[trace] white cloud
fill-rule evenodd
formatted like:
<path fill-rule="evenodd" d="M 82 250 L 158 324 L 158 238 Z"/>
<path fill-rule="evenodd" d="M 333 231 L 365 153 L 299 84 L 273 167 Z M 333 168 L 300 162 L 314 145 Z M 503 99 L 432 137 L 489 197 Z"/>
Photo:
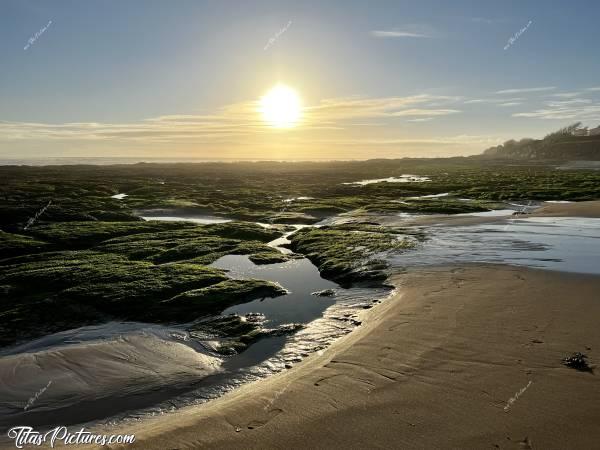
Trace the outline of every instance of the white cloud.
<path fill-rule="evenodd" d="M 464 102 L 464 104 L 505 104 L 511 102 L 520 102 L 524 100 L 525 99 L 518 97 L 514 97 L 516 98 L 503 98 L 481 99 L 475 99 L 469 100 Z"/>
<path fill-rule="evenodd" d="M 440 116 L 458 113 L 462 111 L 458 110 L 452 109 L 424 109 L 412 108 L 414 109 L 409 109 L 392 113 L 390 114 L 393 116 Z"/>
<path fill-rule="evenodd" d="M 430 38 L 430 36 L 426 34 L 413 32 L 403 31 L 398 31 L 392 30 L 388 31 L 382 30 L 374 30 L 370 32 L 374 37 L 383 38 L 399 38 L 403 37 L 416 38 Z"/>
<path fill-rule="evenodd" d="M 359 117 L 364 118 L 383 117 L 433 115 L 443 115 L 453 113 L 458 111 L 447 109 L 439 109 L 438 106 L 455 102 L 458 98 L 447 96 L 419 95 L 404 97 L 382 97 L 378 98 L 368 97 L 354 97 L 327 99 L 323 100 L 317 105 L 305 109 L 305 117 L 310 122 L 321 123 L 331 121 L 338 121 L 346 119 Z"/>
<path fill-rule="evenodd" d="M 571 99 L 567 100 L 563 100 L 549 101 L 545 103 L 547 106 L 554 107 L 560 107 L 581 104 L 587 104 L 592 103 L 592 101 L 588 99 Z"/>
<path fill-rule="evenodd" d="M 505 107 L 509 107 L 521 105 L 523 103 L 519 102 L 507 102 L 503 103 L 500 103 L 499 106 Z"/>
<path fill-rule="evenodd" d="M 181 114 L 167 115 L 129 123 L 64 123 L 60 124 L 0 121 L 0 140 L 65 140 L 154 143 L 204 143 L 243 142 L 248 139 L 267 134 L 275 133 L 278 131 L 266 125 L 258 112 L 257 102 L 253 101 L 234 104 L 223 107 L 213 114 L 203 115 L 191 115 Z M 304 108 L 300 126 L 290 131 L 290 135 L 300 135 L 306 131 L 323 130 L 340 130 L 354 122 L 376 118 L 441 116 L 461 112 L 458 110 L 438 107 L 456 101 L 456 97 L 426 95 L 415 95 L 406 97 L 355 97 L 324 99 L 316 105 Z"/>
<path fill-rule="evenodd" d="M 537 87 L 527 88 L 511 89 L 501 90 L 496 92 L 496 94 L 514 94 L 521 93 L 536 92 L 540 92 L 554 90 L 557 88 L 555 87 L 550 86 L 546 87 Z"/>
<path fill-rule="evenodd" d="M 579 92 L 563 92 L 565 93 L 560 93 L 550 94 L 555 97 L 566 98 L 573 98 L 578 96 L 582 94 Z"/>
<path fill-rule="evenodd" d="M 425 118 L 420 118 L 408 119 L 407 122 L 426 122 L 430 121 L 434 119 L 433 117 L 423 117 Z"/>
<path fill-rule="evenodd" d="M 319 143 L 325 144 L 348 145 L 413 145 L 432 146 L 477 145 L 492 145 L 503 142 L 498 136 L 468 135 L 467 134 L 452 136 L 445 136 L 437 138 L 388 138 L 384 139 L 374 138 L 357 139 L 353 140 L 340 139 L 319 141 Z"/>
<path fill-rule="evenodd" d="M 371 35 L 378 38 L 431 38 L 438 37 L 439 33 L 429 25 L 423 24 L 406 24 L 396 28 L 387 30 L 374 30 L 370 32 Z"/>
<path fill-rule="evenodd" d="M 554 120 L 595 120 L 593 121 L 600 120 L 600 105 L 586 103 L 582 104 L 578 102 L 578 104 L 574 103 L 571 101 L 567 101 L 563 102 L 548 102 L 547 107 L 528 112 L 516 113 L 512 115 L 515 117 L 521 117 Z"/>

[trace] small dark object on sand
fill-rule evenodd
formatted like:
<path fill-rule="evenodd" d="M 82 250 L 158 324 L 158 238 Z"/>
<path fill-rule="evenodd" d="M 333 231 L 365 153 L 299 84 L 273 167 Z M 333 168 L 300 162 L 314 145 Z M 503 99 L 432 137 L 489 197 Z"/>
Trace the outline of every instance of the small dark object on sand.
<path fill-rule="evenodd" d="M 326 290 L 317 291 L 312 293 L 311 295 L 323 297 L 330 297 L 335 295 L 335 291 L 332 289 L 324 289 Z"/>
<path fill-rule="evenodd" d="M 575 369 L 580 371 L 593 372 L 592 367 L 588 366 L 587 360 L 588 356 L 579 352 L 575 352 L 571 356 L 567 357 L 562 360 L 563 364 L 567 366 Z"/>

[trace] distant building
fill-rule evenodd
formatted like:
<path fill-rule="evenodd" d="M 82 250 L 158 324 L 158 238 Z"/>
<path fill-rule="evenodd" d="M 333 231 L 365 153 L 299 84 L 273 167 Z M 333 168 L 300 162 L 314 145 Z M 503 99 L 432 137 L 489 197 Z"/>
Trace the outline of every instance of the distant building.
<path fill-rule="evenodd" d="M 598 126 L 598 127 L 590 129 L 586 127 L 582 128 L 578 128 L 574 130 L 571 131 L 571 135 L 574 136 L 596 136 L 600 135 L 600 126 Z"/>
<path fill-rule="evenodd" d="M 600 135 L 600 126 L 597 127 L 592 129 L 589 129 L 588 132 L 588 136 L 595 136 Z"/>

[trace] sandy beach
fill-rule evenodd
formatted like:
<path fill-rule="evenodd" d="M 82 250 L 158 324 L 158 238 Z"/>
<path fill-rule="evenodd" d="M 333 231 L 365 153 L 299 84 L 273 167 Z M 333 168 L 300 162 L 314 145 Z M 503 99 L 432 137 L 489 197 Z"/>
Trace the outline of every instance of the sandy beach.
<path fill-rule="evenodd" d="M 582 201 L 584 202 L 564 203 L 547 203 L 533 213 L 534 216 L 557 217 L 565 217 L 570 216 L 596 218 L 600 216 L 600 201 Z"/>
<path fill-rule="evenodd" d="M 175 450 L 433 449 L 600 450 L 600 61 L 598 57 L 600 1 L 545 2 L 541 0 L 514 2 L 385 1 L 373 6 L 363 1 L 84 1 L 4 0 L 1 22 L 0 133 L 0 449 Z"/>
<path fill-rule="evenodd" d="M 244 386 L 204 405 L 188 407 L 167 415 L 93 431 L 107 433 L 135 434 L 136 442 L 132 445 L 102 448 L 177 449 L 192 448 L 396 448 L 419 449 L 474 448 L 537 449 L 594 448 L 600 440 L 600 386 L 597 375 L 600 358 L 600 328 L 596 325 L 600 312 L 600 276 L 542 270 L 504 265 L 473 265 L 425 267 L 394 274 L 389 280 L 397 289 L 389 299 L 360 315 L 361 326 L 323 351 L 310 356 L 290 370 Z M 599 217 L 600 202 L 547 204 L 534 215 Z M 562 364 L 562 359 L 576 352 L 586 353 L 596 373 L 578 371 Z"/>
<path fill-rule="evenodd" d="M 399 294 L 364 314 L 362 327 L 338 341 L 320 355 L 315 354 L 288 372 L 243 387 L 211 403 L 126 427 L 119 431 L 136 434 L 137 440 L 133 448 L 155 449 L 176 448 L 515 448 L 593 448 L 600 438 L 600 386 L 596 375 L 562 366 L 560 359 L 578 350 L 587 354 L 592 364 L 600 359 L 600 330 L 595 322 L 600 313 L 600 278 L 503 266 L 471 266 L 422 270 L 392 277 Z"/>

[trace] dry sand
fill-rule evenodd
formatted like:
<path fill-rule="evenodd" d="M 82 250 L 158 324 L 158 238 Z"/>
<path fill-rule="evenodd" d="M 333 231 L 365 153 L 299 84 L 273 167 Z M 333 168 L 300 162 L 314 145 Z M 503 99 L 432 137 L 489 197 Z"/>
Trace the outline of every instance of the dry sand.
<path fill-rule="evenodd" d="M 580 372 L 562 365 L 560 359 L 576 351 L 587 353 L 592 363 L 600 361 L 600 277 L 490 265 L 420 270 L 391 277 L 399 293 L 365 314 L 365 321 L 359 329 L 335 343 L 320 355 L 313 355 L 289 371 L 243 387 L 207 404 L 123 428 L 119 431 L 137 434 L 136 444 L 127 448 L 154 449 L 211 448 L 259 449 L 326 448 L 481 449 L 485 448 L 534 449 L 598 448 L 600 440 L 600 386 L 598 374 Z"/>

